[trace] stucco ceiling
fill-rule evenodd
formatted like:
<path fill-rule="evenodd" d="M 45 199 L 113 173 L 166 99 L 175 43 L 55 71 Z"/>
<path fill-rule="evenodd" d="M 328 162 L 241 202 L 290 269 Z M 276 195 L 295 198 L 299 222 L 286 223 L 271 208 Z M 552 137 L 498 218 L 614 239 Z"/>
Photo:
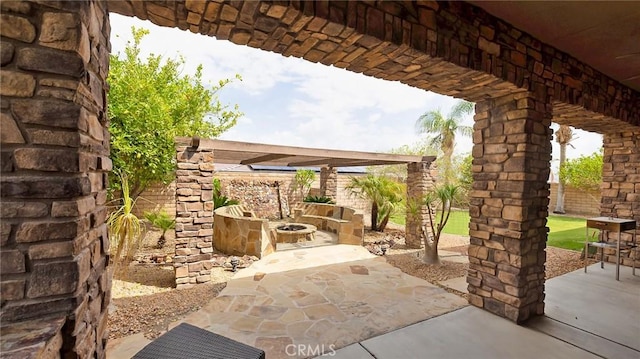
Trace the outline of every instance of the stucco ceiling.
<path fill-rule="evenodd" d="M 614 79 L 640 92 L 640 2 L 636 1 L 617 2 L 609 1 L 469 1 L 495 16 L 527 32 L 542 41 L 575 57 Z"/>

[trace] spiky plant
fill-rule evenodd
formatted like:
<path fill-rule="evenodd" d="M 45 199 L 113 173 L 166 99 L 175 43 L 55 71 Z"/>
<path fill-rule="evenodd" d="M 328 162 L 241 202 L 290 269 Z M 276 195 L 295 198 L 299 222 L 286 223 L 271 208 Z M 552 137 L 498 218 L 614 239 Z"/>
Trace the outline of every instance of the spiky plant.
<path fill-rule="evenodd" d="M 126 174 L 119 174 L 122 186 L 122 191 L 120 200 L 121 202 L 117 209 L 109 215 L 107 222 L 110 234 L 111 250 L 111 257 L 116 271 L 126 275 L 126 270 L 137 250 L 140 248 L 145 230 L 144 225 L 136 215 L 132 212 L 137 200 L 131 198 L 128 180 Z"/>
<path fill-rule="evenodd" d="M 156 246 L 159 249 L 163 248 L 166 242 L 166 233 L 169 229 L 173 229 L 175 226 L 176 220 L 170 217 L 169 214 L 164 211 L 158 212 L 145 212 L 144 215 L 147 220 L 155 227 L 159 228 L 162 232 Z"/>

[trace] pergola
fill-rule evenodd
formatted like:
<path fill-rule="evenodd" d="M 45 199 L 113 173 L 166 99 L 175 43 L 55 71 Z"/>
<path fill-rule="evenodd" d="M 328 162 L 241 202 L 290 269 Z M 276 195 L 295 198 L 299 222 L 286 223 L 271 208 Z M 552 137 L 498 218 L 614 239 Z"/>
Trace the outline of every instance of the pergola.
<path fill-rule="evenodd" d="M 105 222 L 107 215 L 107 174 L 110 170 L 107 100 L 110 44 L 109 14 L 113 12 L 279 54 L 291 56 L 475 102 L 473 162 L 473 189 L 470 194 L 469 304 L 519 323 L 545 313 L 545 271 L 552 121 L 603 134 L 604 156 L 601 215 L 640 221 L 640 143 L 639 7 L 633 2 L 362 1 L 172 1 L 92 0 L 88 1 L 2 1 L 1 106 L 1 254 L 2 324 L 9 323 L 21 334 L 14 338 L 32 338 L 33 329 L 49 328 L 26 348 L 15 340 L 14 356 L 45 351 L 67 357 L 106 357 L 107 321 L 110 299 L 109 240 Z M 194 200 L 175 214 L 193 220 L 181 239 L 196 248 L 213 233 L 203 225 L 210 217 L 211 176 L 215 151 L 201 146 L 196 154 L 189 144 L 176 153 L 205 157 L 208 164 L 198 165 L 200 159 L 186 159 L 184 173 L 200 178 L 188 183 Z M 328 154 L 279 153 L 287 163 L 334 160 L 333 166 L 381 160 L 333 156 Z M 414 180 L 422 190 L 428 174 L 422 162 L 408 163 L 408 188 Z M 239 161 L 276 161 L 276 151 L 247 152 Z"/>
<path fill-rule="evenodd" d="M 216 163 L 251 165 L 256 164 L 275 166 L 301 167 L 308 166 L 329 167 L 333 168 L 359 166 L 390 165 L 425 162 L 432 163 L 436 156 L 429 156 L 394 154 L 327 149 L 323 149 L 255 143 L 221 140 L 217 139 L 183 138 L 177 138 L 177 143 L 189 143 L 190 147 L 197 150 L 211 150 Z"/>

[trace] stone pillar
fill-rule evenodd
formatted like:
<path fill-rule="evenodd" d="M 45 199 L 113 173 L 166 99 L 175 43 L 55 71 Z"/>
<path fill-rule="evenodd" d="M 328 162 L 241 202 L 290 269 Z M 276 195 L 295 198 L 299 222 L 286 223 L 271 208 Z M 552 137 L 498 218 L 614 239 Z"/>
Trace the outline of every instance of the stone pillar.
<path fill-rule="evenodd" d="M 431 162 L 418 162 L 407 164 L 407 181 L 406 185 L 407 195 L 407 202 L 417 201 L 421 198 L 430 190 L 435 186 L 430 171 Z M 428 214 L 428 210 L 426 206 L 419 206 L 417 211 L 411 209 L 409 204 L 407 208 L 405 228 L 405 243 L 408 248 L 420 248 L 422 245 L 421 228 L 426 231 L 425 234 L 429 236 L 432 235 L 430 227 L 428 223 L 429 218 Z"/>
<path fill-rule="evenodd" d="M 211 261 L 213 249 L 213 167 L 213 150 L 197 149 L 178 143 L 177 148 L 176 197 L 176 223 L 175 227 L 176 239 L 176 252 L 173 260 L 176 271 L 176 283 L 178 289 L 187 288 L 195 284 L 209 282 L 212 265 Z"/>
<path fill-rule="evenodd" d="M 477 103 L 473 139 L 473 188 L 470 194 L 470 234 L 468 286 L 470 303 L 519 323 L 534 315 L 543 315 L 544 309 L 545 249 L 548 229 L 546 224 L 549 196 L 549 186 L 547 182 L 550 171 L 551 147 L 551 106 L 537 100 L 528 93 L 519 93 Z"/>
<path fill-rule="evenodd" d="M 603 166 L 602 196 L 600 212 L 602 216 L 630 219 L 635 219 L 640 226 L 640 131 L 606 134 L 603 138 L 604 151 Z M 608 261 L 615 262 L 615 251 L 607 250 L 605 254 Z M 626 265 L 632 265 L 628 252 L 624 252 L 622 262 Z M 630 241 L 632 236 L 631 232 L 624 232 L 621 236 L 622 240 Z M 617 233 L 609 233 L 609 240 L 617 240 Z M 640 240 L 640 227 L 636 232 L 637 239 Z"/>
<path fill-rule="evenodd" d="M 320 173 L 320 190 L 321 196 L 325 196 L 330 198 L 335 201 L 337 198 L 337 169 L 332 167 L 322 167 Z"/>
<path fill-rule="evenodd" d="M 110 29 L 105 1 L 68 1 L 46 2 L 4 1 L 0 5 L 2 14 L 0 71 L 1 119 L 1 228 L 1 302 L 0 316 L 3 329 L 16 325 L 17 337 L 25 330 L 24 337 L 35 336 L 31 329 L 48 327 L 52 330 L 43 337 L 39 336 L 18 354 L 2 350 L 6 356 L 41 357 L 40 346 L 54 335 L 53 342 L 44 345 L 52 352 L 60 352 L 63 357 L 104 358 L 107 336 L 107 311 L 110 299 L 111 278 L 108 274 L 108 257 L 109 243 L 105 221 L 107 216 L 106 201 L 107 172 L 111 169 L 106 109 L 106 78 L 108 71 L 110 45 L 109 40 Z M 32 326 L 33 320 L 43 322 Z"/>

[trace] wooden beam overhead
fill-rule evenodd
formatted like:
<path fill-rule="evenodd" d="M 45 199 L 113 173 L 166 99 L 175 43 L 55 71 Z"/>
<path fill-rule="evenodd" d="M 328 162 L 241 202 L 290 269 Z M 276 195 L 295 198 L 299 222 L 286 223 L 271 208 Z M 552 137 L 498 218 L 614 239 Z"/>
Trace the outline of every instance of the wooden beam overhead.
<path fill-rule="evenodd" d="M 430 156 L 390 154 L 369 152 L 322 149 L 253 143 L 212 139 L 177 137 L 176 144 L 189 146 L 193 149 L 213 151 L 214 161 L 220 163 L 249 165 L 261 163 L 265 165 L 284 166 L 320 166 L 343 167 L 377 165 L 388 165 L 404 163 L 424 162 L 431 163 L 436 157 Z"/>
<path fill-rule="evenodd" d="M 291 157 L 290 155 L 286 154 L 267 154 L 265 155 L 256 157 L 240 161 L 240 164 L 245 165 L 255 164 L 258 163 L 271 161 L 289 157 Z"/>

